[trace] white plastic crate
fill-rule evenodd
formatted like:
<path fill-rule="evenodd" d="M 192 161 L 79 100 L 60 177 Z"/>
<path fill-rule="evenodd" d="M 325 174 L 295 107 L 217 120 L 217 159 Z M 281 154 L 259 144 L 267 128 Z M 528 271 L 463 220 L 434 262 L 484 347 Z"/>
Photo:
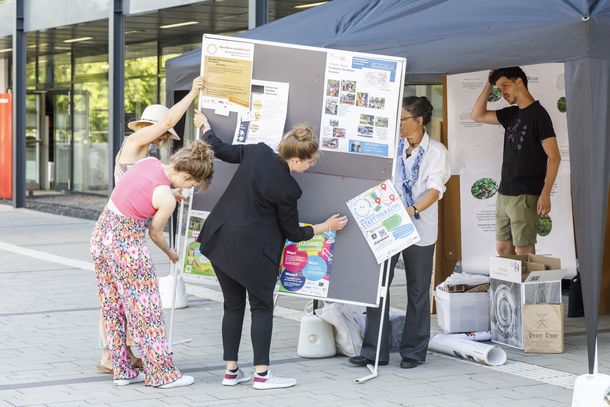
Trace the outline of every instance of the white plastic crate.
<path fill-rule="evenodd" d="M 488 292 L 476 293 L 448 293 L 441 290 L 437 287 L 435 291 L 437 321 L 439 326 L 447 333 L 473 332 L 490 330 L 490 300 Z"/>

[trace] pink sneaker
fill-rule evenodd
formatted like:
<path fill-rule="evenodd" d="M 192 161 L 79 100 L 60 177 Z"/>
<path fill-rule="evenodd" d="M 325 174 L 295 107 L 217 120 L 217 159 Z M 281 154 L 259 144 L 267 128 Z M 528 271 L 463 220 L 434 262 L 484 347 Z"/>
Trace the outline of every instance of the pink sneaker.
<path fill-rule="evenodd" d="M 261 376 L 255 373 L 253 380 L 253 389 L 266 389 L 285 388 L 294 386 L 296 383 L 296 379 L 291 378 L 287 378 L 276 376 L 269 370 L 266 376 Z"/>
<path fill-rule="evenodd" d="M 245 373 L 239 368 L 238 371 L 234 373 L 229 370 L 225 370 L 224 377 L 221 385 L 229 386 L 233 386 L 243 382 L 249 381 L 251 378 L 251 376 Z"/>

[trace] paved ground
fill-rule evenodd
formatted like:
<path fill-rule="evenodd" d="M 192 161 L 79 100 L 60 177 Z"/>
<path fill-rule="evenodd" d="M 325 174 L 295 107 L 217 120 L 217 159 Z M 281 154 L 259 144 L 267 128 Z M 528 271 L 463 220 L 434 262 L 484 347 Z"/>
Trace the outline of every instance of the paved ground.
<path fill-rule="evenodd" d="M 365 375 L 367 370 L 350 366 L 345 357 L 321 359 L 303 359 L 296 355 L 302 300 L 280 299 L 276 317 L 272 347 L 272 366 L 277 373 L 298 378 L 299 382 L 293 389 L 256 391 L 249 384 L 228 388 L 220 385 L 222 372 L 220 326 L 222 307 L 215 289 L 187 283 L 190 307 L 176 311 L 174 340 L 190 338 L 192 342 L 175 346 L 176 364 L 185 372 L 195 376 L 197 382 L 193 386 L 170 390 L 161 390 L 135 385 L 119 388 L 113 387 L 110 376 L 96 373 L 94 367 L 98 359 L 97 338 L 98 305 L 94 278 L 88 253 L 88 243 L 93 221 L 55 215 L 0 205 L 0 344 L 0 406 L 209 406 L 243 404 L 269 406 L 393 406 L 569 406 L 575 376 L 586 372 L 586 350 L 583 318 L 566 319 L 566 352 L 560 355 L 525 354 L 507 348 L 509 362 L 498 368 L 491 368 L 441 355 L 430 353 L 426 363 L 413 370 L 399 369 L 399 356 L 393 353 L 390 366 L 380 368 L 380 377 L 363 384 L 355 384 L 354 379 Z M 600 320 L 599 352 L 601 374 L 610 371 L 610 319 L 605 317 Z M 401 307 L 404 303 L 404 283 L 397 280 L 393 292 L 394 306 Z M 166 274 L 167 262 L 161 252 L 152 248 L 160 275 Z M 241 356 L 243 361 L 251 361 L 252 355 L 248 334 L 244 334 Z M 251 364 L 242 362 L 242 366 L 250 370 Z"/>

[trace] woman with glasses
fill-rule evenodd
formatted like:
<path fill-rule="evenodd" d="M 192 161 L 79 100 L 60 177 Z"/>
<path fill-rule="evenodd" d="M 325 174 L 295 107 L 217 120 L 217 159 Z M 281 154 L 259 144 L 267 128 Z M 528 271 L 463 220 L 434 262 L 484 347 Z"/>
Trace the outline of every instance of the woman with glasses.
<path fill-rule="evenodd" d="M 273 375 L 268 369 L 273 320 L 273 294 L 277 279 L 282 249 L 286 239 L 296 242 L 307 240 L 326 231 L 343 229 L 347 221 L 346 216 L 332 215 L 325 222 L 311 226 L 300 226 L 297 205 L 302 191 L 290 173 L 303 173 L 315 164 L 318 154 L 318 143 L 310 126 L 298 124 L 283 137 L 278 147 L 278 155 L 264 143 L 245 145 L 230 145 L 223 142 L 216 136 L 202 113 L 196 112 L 195 123 L 203 139 L 211 145 L 217 158 L 225 162 L 239 164 L 236 172 L 222 196 L 208 217 L 198 237 L 202 253 L 211 261 L 223 293 L 224 301 L 224 313 L 222 325 L 223 346 L 226 369 L 222 384 L 230 386 L 250 380 L 250 376 L 238 368 L 238 352 L 241 338 L 247 291 L 251 313 L 251 337 L 254 354 L 255 371 L 253 381 L 254 389 L 266 389 L 290 387 L 296 384 L 296 380 Z"/>
<path fill-rule="evenodd" d="M 400 347 L 401 368 L 413 368 L 425 360 L 430 336 L 430 288 L 433 265 L 433 255 L 438 232 L 438 203 L 445 190 L 445 185 L 451 176 L 447 149 L 439 142 L 431 138 L 425 127 L 431 120 L 433 108 L 427 98 L 411 96 L 403 98 L 400 122 L 400 135 L 397 153 L 397 175 L 394 182 L 402 200 L 421 238 L 419 242 L 402 251 L 407 281 L 407 309 Z M 362 366 L 374 363 L 376 352 L 381 314 L 380 308 L 367 308 L 365 334 L 360 355 L 348 359 L 353 365 Z M 390 293 L 388 288 L 380 353 L 378 365 L 387 365 L 389 360 L 388 338 Z M 391 258 L 388 287 L 392 281 L 399 254 Z"/>
<path fill-rule="evenodd" d="M 147 106 L 144 110 L 139 120 L 130 121 L 127 126 L 135 132 L 125 138 L 115 159 L 114 182 L 118 183 L 132 165 L 148 156 L 148 150 L 151 145 L 162 146 L 169 150 L 171 140 L 181 140 L 173 128 L 180 119 L 204 86 L 204 80 L 199 77 L 193 80 L 192 89 L 184 98 L 169 109 L 165 106 L 156 104 Z M 101 360 L 95 369 L 101 373 L 113 373 L 109 346 L 104 334 L 106 329 L 103 324 L 103 318 L 100 313 L 99 344 L 102 350 Z M 127 352 L 134 368 L 142 368 L 142 360 L 133 354 L 131 348 L 135 344 L 128 332 L 127 337 Z M 180 190 L 176 189 L 172 191 L 177 201 L 181 201 L 183 197 Z"/>
<path fill-rule="evenodd" d="M 93 258 L 106 336 L 110 349 L 115 385 L 120 386 L 141 382 L 153 387 L 168 388 L 190 385 L 195 380 L 190 376 L 183 376 L 174 365 L 172 354 L 166 339 L 165 328 L 156 273 L 146 243 L 145 231 L 147 218 L 152 218 L 149 228 L 149 237 L 175 264 L 178 260 L 178 255 L 168 244 L 163 234 L 164 228 L 177 203 L 171 188 L 189 188 L 209 183 L 213 173 L 213 151 L 204 141 L 196 141 L 189 147 L 185 147 L 172 155 L 167 165 L 150 156 L 135 163 L 116 185 L 105 208 L 95 226 L 91 239 L 90 250 Z M 143 360 L 143 374 L 133 367 L 127 352 L 126 330 L 130 331 L 132 337 L 139 347 Z"/>

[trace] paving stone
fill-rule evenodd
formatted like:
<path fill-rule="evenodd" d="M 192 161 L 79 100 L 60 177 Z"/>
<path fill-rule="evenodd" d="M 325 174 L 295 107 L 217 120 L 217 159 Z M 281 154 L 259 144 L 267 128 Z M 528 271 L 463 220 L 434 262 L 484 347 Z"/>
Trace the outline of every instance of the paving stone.
<path fill-rule="evenodd" d="M 90 262 L 88 243 L 94 221 L 59 216 L 0 205 L 0 336 L 3 346 L 0 350 L 0 407 L 12 405 L 46 405 L 56 407 L 87 406 L 219 406 L 230 405 L 323 407 L 328 406 L 480 406 L 564 406 L 570 403 L 572 390 L 510 374 L 451 357 L 429 353 L 425 364 L 411 370 L 399 369 L 400 356 L 392 353 L 389 366 L 380 367 L 378 377 L 363 384 L 355 384 L 355 379 L 368 374 L 368 370 L 351 366 L 344 356 L 320 359 L 299 358 L 296 352 L 300 325 L 298 321 L 275 316 L 272 342 L 272 368 L 277 374 L 298 378 L 297 386 L 284 390 L 255 391 L 250 383 L 230 388 L 221 385 L 223 371 L 221 329 L 222 303 L 190 295 L 190 307 L 175 312 L 174 340 L 190 338 L 192 342 L 174 346 L 176 365 L 197 379 L 192 386 L 165 390 L 150 388 L 137 383 L 120 389 L 112 385 L 110 375 L 100 375 L 94 371 L 101 353 L 97 348 L 99 306 L 93 271 L 67 265 L 72 261 Z M 566 353 L 557 355 L 527 354 L 506 348 L 509 360 L 580 375 L 587 370 L 584 319 L 578 318 L 566 322 Z M 603 331 L 610 328 L 610 317 L 602 316 L 599 320 L 599 366 L 602 374 L 610 370 L 610 333 Z M 251 373 L 253 353 L 249 336 L 250 316 L 247 311 L 240 351 L 240 366 Z M 392 286 L 393 306 L 404 306 L 405 290 L 404 273 L 397 273 L 396 287 Z M 281 296 L 278 306 L 301 311 L 307 300 Z M 167 274 L 168 262 L 164 255 L 150 244 L 159 275 Z M 40 254 L 35 258 L 2 248 L 4 243 L 35 250 Z M 48 262 L 45 253 L 62 256 L 69 262 L 64 264 Z M 217 292 L 217 287 L 204 286 Z M 432 317 L 433 328 L 438 329 Z"/>

